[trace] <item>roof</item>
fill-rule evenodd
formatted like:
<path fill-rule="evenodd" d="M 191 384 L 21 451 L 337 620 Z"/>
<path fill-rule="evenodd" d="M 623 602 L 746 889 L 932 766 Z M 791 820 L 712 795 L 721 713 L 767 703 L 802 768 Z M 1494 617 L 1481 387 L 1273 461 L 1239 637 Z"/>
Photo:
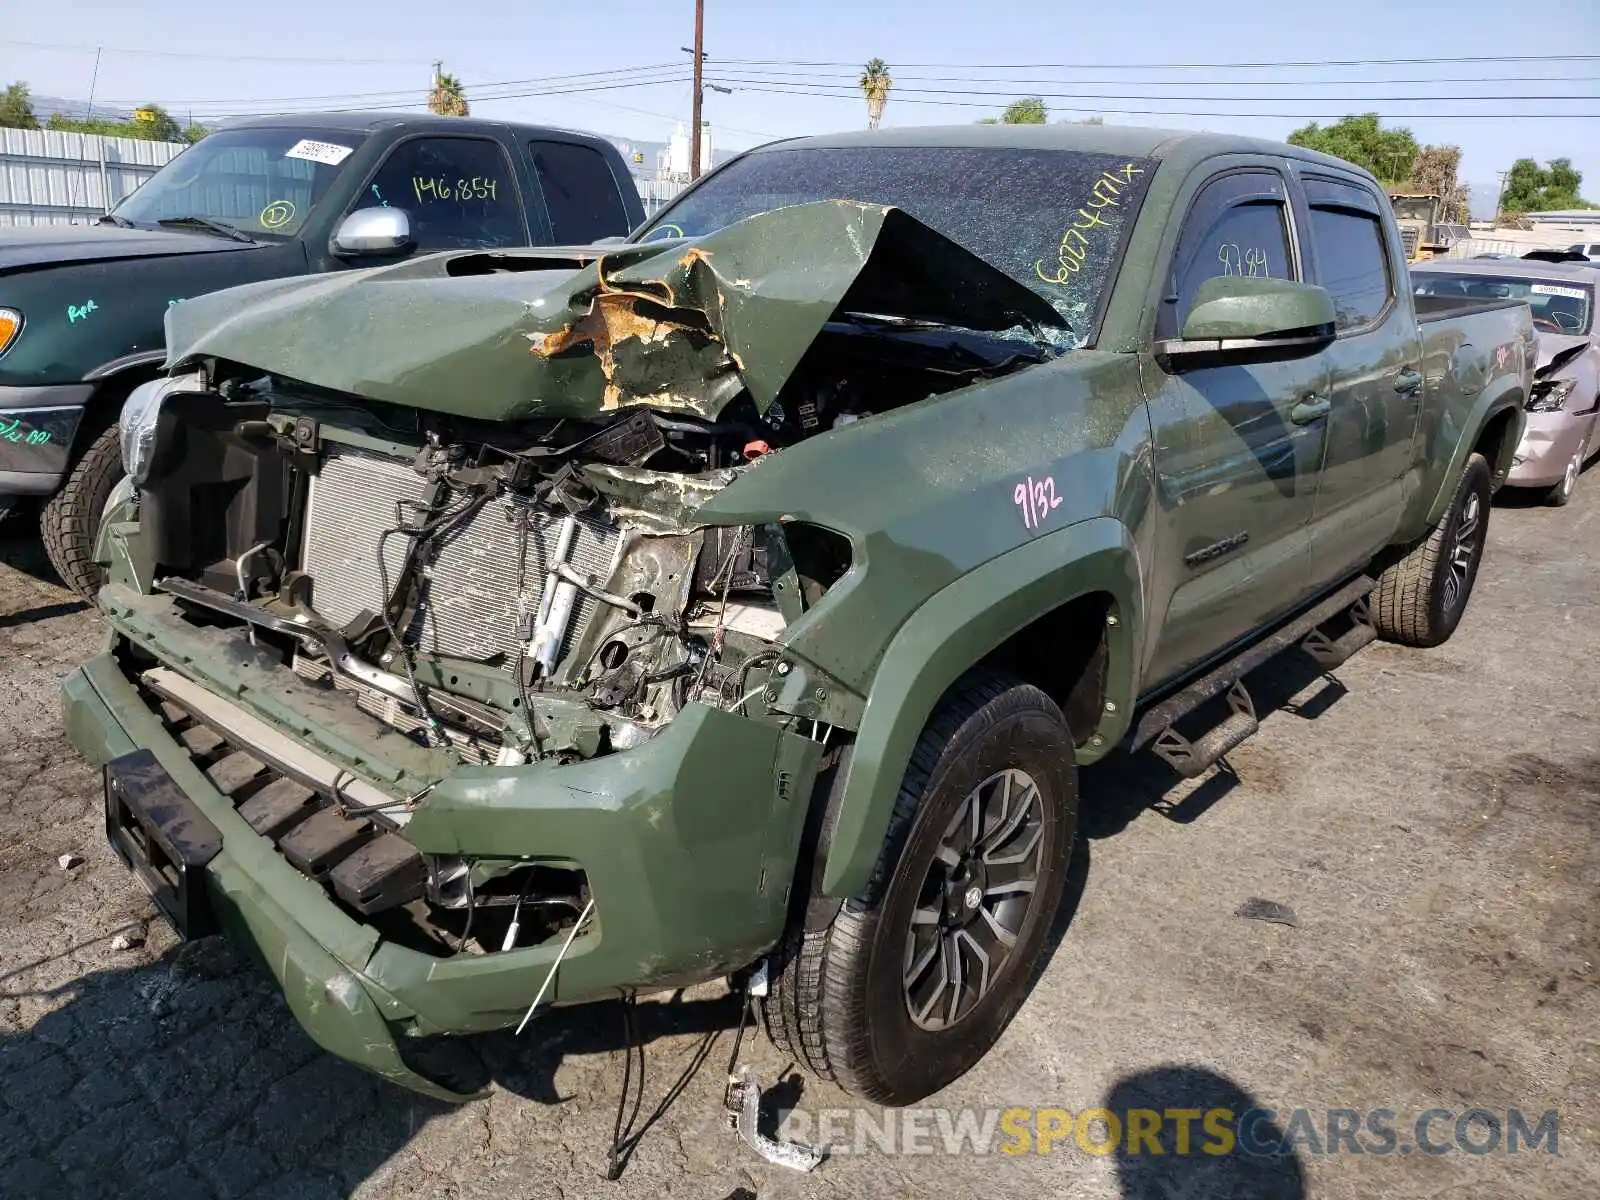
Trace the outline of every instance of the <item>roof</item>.
<path fill-rule="evenodd" d="M 409 130 L 433 130 L 458 132 L 495 127 L 511 129 L 523 134 L 555 134 L 610 144 L 608 140 L 596 134 L 552 126 L 543 126 L 496 119 L 441 116 L 429 113 L 381 112 L 345 112 L 303 113 L 239 118 L 219 124 L 218 129 L 265 128 L 287 127 L 314 130 L 368 133 L 403 126 Z"/>
<path fill-rule="evenodd" d="M 1556 263 L 1514 257 L 1491 259 L 1436 259 L 1411 265 L 1411 273 L 1440 272 L 1454 274 L 1534 279 L 1565 279 L 1592 286 L 1600 281 L 1600 264 Z"/>
<path fill-rule="evenodd" d="M 999 123 L 895 128 L 827 134 L 781 140 L 756 147 L 750 154 L 809 148 L 919 147 L 1069 150 L 1143 158 L 1197 160 L 1228 153 L 1280 155 L 1369 177 L 1365 171 L 1348 162 L 1318 152 L 1270 140 L 1215 133 L 1130 126 L 1069 123 L 1045 124 L 1008 124 Z"/>

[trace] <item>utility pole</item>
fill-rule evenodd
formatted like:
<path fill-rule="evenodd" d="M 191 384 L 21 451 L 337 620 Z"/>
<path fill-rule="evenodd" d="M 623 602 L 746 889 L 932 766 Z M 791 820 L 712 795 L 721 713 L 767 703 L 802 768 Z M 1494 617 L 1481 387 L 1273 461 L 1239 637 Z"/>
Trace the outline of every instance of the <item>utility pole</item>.
<path fill-rule="evenodd" d="M 695 12 L 692 118 L 690 176 L 692 180 L 698 178 L 701 173 L 703 85 L 702 80 L 702 67 L 704 56 L 703 26 L 704 0 L 695 0 Z"/>
<path fill-rule="evenodd" d="M 1503 197 L 1505 188 L 1506 181 L 1510 173 L 1509 169 L 1499 173 L 1499 188 L 1497 192 L 1497 197 L 1495 209 L 1494 218 L 1498 219 L 1502 210 Z"/>

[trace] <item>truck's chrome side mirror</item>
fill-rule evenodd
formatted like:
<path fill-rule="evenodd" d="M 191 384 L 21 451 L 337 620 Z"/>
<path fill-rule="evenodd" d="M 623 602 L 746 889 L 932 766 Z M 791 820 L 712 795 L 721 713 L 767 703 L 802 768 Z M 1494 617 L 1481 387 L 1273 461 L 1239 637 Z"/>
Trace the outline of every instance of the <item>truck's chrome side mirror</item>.
<path fill-rule="evenodd" d="M 372 207 L 357 210 L 347 215 L 336 230 L 330 242 L 330 250 L 335 256 L 350 257 L 373 255 L 391 255 L 405 253 L 416 248 L 408 213 L 404 210 L 391 207 Z"/>
<path fill-rule="evenodd" d="M 1198 288 L 1179 338 L 1157 343 L 1157 356 L 1171 360 L 1232 359 L 1264 360 L 1299 357 L 1316 352 L 1334 341 L 1336 313 L 1331 295 L 1319 286 L 1266 277 L 1220 276 L 1204 281 Z"/>

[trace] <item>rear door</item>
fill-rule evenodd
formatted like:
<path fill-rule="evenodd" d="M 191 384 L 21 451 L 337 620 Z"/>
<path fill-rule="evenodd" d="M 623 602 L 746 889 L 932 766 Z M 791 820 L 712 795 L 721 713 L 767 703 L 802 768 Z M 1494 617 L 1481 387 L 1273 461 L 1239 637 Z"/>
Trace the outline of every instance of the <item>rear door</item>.
<path fill-rule="evenodd" d="M 588 245 L 607 237 L 624 236 L 631 231 L 628 211 L 619 188 L 631 180 L 617 180 L 607 156 L 591 145 L 550 139 L 531 139 L 524 146 L 542 199 L 555 245 Z"/>
<path fill-rule="evenodd" d="M 1152 684 L 1172 679 L 1299 602 L 1308 588 L 1308 533 L 1323 450 L 1325 423 L 1305 408 L 1325 395 L 1326 371 L 1322 357 L 1314 354 L 1280 360 L 1168 371 L 1151 392 L 1151 415 L 1156 434 L 1156 471 L 1165 518 L 1155 588 L 1168 588 L 1165 617 L 1144 676 Z M 1156 325 L 1157 339 L 1177 338 L 1200 282 L 1217 275 L 1254 275 L 1296 280 L 1303 278 L 1299 234 L 1286 177 L 1274 167 L 1252 166 L 1215 173 L 1201 184 L 1188 205 L 1169 268 Z M 1151 607 L 1157 612 L 1164 597 L 1155 593 Z"/>
<path fill-rule="evenodd" d="M 1424 396 L 1420 339 L 1401 244 L 1385 220 L 1380 195 L 1357 180 L 1307 172 L 1303 177 L 1313 278 L 1334 298 L 1337 340 L 1324 354 L 1330 368 L 1326 451 L 1311 532 L 1313 584 L 1328 584 L 1362 565 L 1391 539 L 1402 516 L 1405 480 Z"/>

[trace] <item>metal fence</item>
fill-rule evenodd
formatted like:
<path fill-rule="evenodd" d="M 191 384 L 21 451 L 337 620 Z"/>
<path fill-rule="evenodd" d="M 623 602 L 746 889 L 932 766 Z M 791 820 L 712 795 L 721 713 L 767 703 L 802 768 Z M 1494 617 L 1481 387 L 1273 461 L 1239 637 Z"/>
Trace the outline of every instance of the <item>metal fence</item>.
<path fill-rule="evenodd" d="M 185 144 L 148 141 L 59 131 L 0 128 L 0 226 L 43 225 L 89 222 L 108 211 L 185 148 Z M 684 188 L 686 181 L 676 177 L 635 175 L 634 180 L 647 215 L 652 215 Z"/>
<path fill-rule="evenodd" d="M 67 132 L 0 128 L 0 226 L 65 224 L 91 221 L 119 202 L 186 147 L 180 144 Z"/>

